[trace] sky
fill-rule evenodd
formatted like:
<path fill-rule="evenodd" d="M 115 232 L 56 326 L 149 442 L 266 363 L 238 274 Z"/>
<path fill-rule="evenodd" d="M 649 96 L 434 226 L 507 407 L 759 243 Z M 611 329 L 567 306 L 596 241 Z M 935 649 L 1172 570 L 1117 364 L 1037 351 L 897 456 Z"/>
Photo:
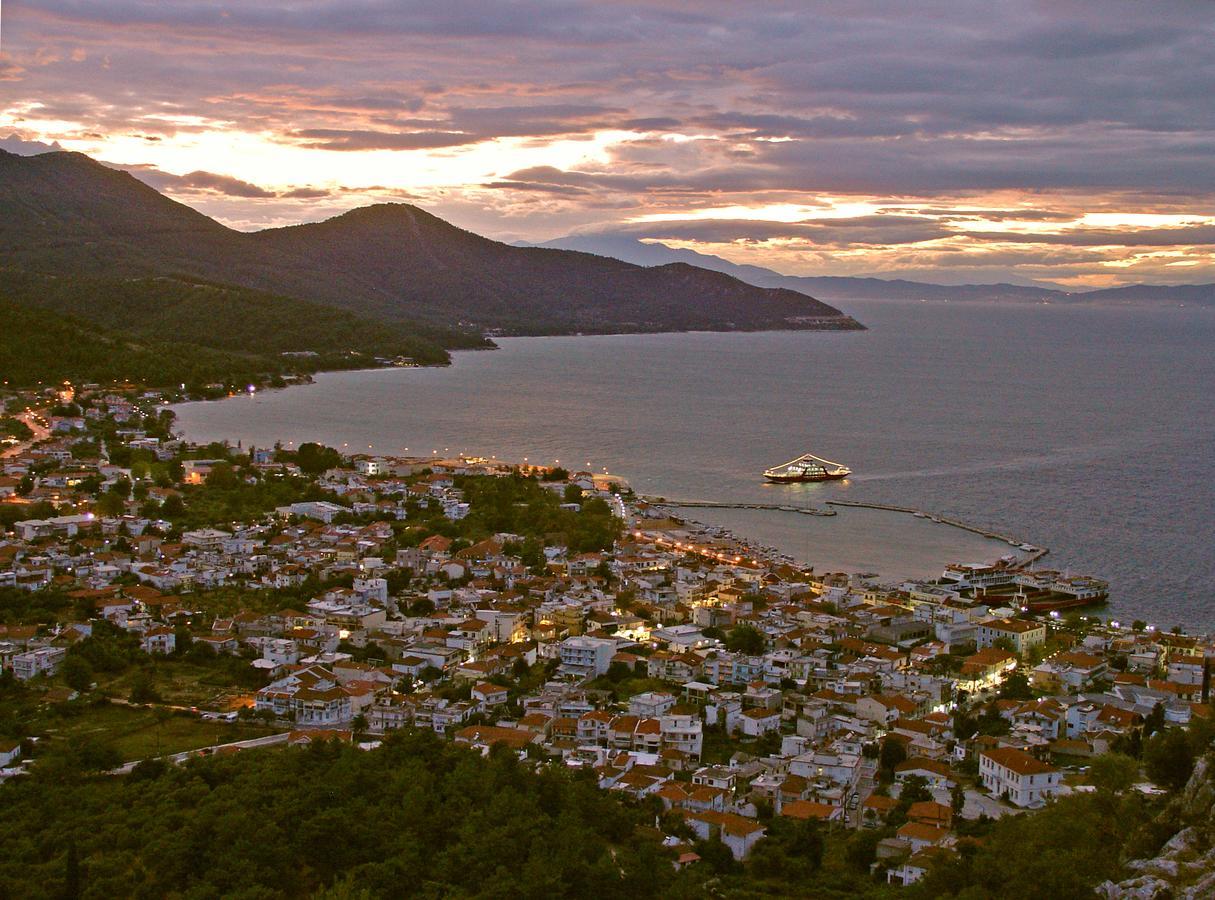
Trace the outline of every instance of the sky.
<path fill-rule="evenodd" d="M 243 230 L 318 220 L 370 202 L 411 202 L 470 230 L 501 240 L 538 242 L 576 232 L 624 234 L 800 275 L 870 275 L 955 283 L 1048 283 L 1080 289 L 1132 283 L 1215 282 L 1215 2 L 1048 2 L 878 2 L 482 0 L 391 2 L 380 0 L 245 0 L 231 4 L 177 0 L 6 0 L 0 14 L 0 147 L 18 153 L 73 149 L 125 168 L 166 194 Z"/>

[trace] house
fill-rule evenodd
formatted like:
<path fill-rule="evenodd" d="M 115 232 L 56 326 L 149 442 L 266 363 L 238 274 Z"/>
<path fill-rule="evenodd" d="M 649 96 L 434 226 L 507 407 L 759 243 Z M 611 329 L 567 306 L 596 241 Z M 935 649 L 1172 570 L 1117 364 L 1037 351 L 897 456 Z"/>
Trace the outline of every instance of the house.
<path fill-rule="evenodd" d="M 1046 626 L 1042 623 L 1020 619 L 1003 618 L 999 619 L 994 618 L 980 622 L 976 641 L 979 648 L 991 647 L 1002 641 L 1007 642 L 1008 647 L 1019 656 L 1025 657 L 1033 648 L 1044 646 L 1046 641 Z"/>
<path fill-rule="evenodd" d="M 993 646 L 984 648 L 963 660 L 957 685 L 958 689 L 973 693 L 996 687 L 1005 675 L 1015 669 L 1017 664 L 1017 657 L 1014 653 Z"/>
<path fill-rule="evenodd" d="M 502 705 L 508 701 L 508 692 L 507 688 L 487 682 L 479 682 L 471 689 L 471 698 L 485 708 Z"/>
<path fill-rule="evenodd" d="M 913 757 L 895 766 L 895 782 L 902 784 L 907 778 L 915 776 L 925 779 L 931 788 L 952 788 L 956 783 L 956 777 L 948 765 L 940 761 L 919 757 Z"/>
<path fill-rule="evenodd" d="M 629 701 L 629 714 L 641 717 L 657 717 L 662 715 L 675 705 L 676 699 L 674 695 L 664 692 L 656 692 L 652 691 L 635 695 Z"/>
<path fill-rule="evenodd" d="M 293 718 L 298 726 L 308 728 L 312 727 L 329 728 L 349 723 L 353 715 L 351 695 L 341 687 L 336 676 L 330 671 L 320 666 L 310 666 L 278 679 L 257 692 L 254 707 L 259 711 L 267 711 L 284 718 Z"/>
<path fill-rule="evenodd" d="M 145 631 L 141 641 L 141 648 L 145 653 L 165 655 L 173 653 L 176 647 L 174 629 L 162 626 L 156 626 Z"/>
<path fill-rule="evenodd" d="M 814 820 L 823 822 L 844 821 L 844 809 L 840 806 L 825 804 L 808 800 L 796 800 L 792 802 L 781 804 L 780 815 L 791 818 L 803 820 Z"/>
<path fill-rule="evenodd" d="M 897 694 L 888 695 L 863 696 L 856 701 L 856 715 L 861 718 L 887 728 L 900 718 L 914 716 L 917 711 L 917 704 L 908 698 Z"/>
<path fill-rule="evenodd" d="M 19 654 L 12 657 L 10 664 L 14 677 L 19 680 L 26 681 L 41 675 L 49 676 L 57 672 L 66 657 L 66 649 L 58 647 L 42 647 Z"/>
<path fill-rule="evenodd" d="M 5 738 L 0 738 L 0 769 L 11 766 L 21 755 L 21 742 Z"/>
<path fill-rule="evenodd" d="M 572 636 L 563 641 L 560 646 L 561 671 L 585 677 L 595 677 L 606 673 L 616 650 L 616 642 L 608 639 L 580 636 Z"/>
<path fill-rule="evenodd" d="M 524 729 L 484 725 L 473 725 L 459 730 L 454 737 L 456 743 L 477 748 L 486 752 L 494 745 L 504 745 L 516 751 L 521 750 L 541 739 L 541 735 Z"/>
<path fill-rule="evenodd" d="M 680 705 L 670 708 L 667 712 L 659 717 L 661 739 L 663 746 L 699 759 L 701 755 L 703 742 L 703 726 L 694 708 Z"/>
<path fill-rule="evenodd" d="M 746 736 L 758 737 L 771 732 L 776 732 L 780 730 L 781 717 L 779 711 L 759 708 L 744 709 L 740 717 L 741 732 Z"/>
<path fill-rule="evenodd" d="M 743 860 L 747 858 L 755 844 L 766 835 L 766 828 L 756 821 L 733 813 L 709 811 L 689 811 L 684 812 L 685 822 L 701 840 L 709 840 L 716 836 L 726 845 L 736 860 Z"/>
<path fill-rule="evenodd" d="M 913 853 L 922 851 L 927 848 L 939 846 L 950 837 L 950 833 L 947 829 L 917 822 L 908 822 L 898 829 L 897 837 L 908 842 L 911 846 Z"/>
<path fill-rule="evenodd" d="M 1047 798 L 1058 792 L 1062 776 L 1060 770 L 1018 749 L 1002 747 L 981 751 L 979 773 L 983 784 L 994 796 L 1005 797 L 1015 805 L 1024 808 L 1042 806 Z"/>

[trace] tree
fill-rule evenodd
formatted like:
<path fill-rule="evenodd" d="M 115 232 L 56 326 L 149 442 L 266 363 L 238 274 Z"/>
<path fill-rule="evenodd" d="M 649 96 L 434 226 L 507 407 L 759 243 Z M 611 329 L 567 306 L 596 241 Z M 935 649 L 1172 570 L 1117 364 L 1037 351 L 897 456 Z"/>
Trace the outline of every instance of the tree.
<path fill-rule="evenodd" d="M 1147 773 L 1154 782 L 1171 790 L 1178 790 L 1184 786 L 1192 773 L 1195 762 L 1194 748 L 1185 732 L 1176 728 L 1170 728 L 1154 736 L 1144 747 L 1144 762 Z"/>
<path fill-rule="evenodd" d="M 81 896 L 83 881 L 76 842 L 72 839 L 68 844 L 66 852 L 64 874 L 64 882 L 61 896 L 66 900 L 75 900 Z"/>
<path fill-rule="evenodd" d="M 956 817 L 961 814 L 965 806 L 965 792 L 963 787 L 960 783 L 955 785 L 951 792 L 951 808 Z"/>
<path fill-rule="evenodd" d="M 907 759 L 907 752 L 902 742 L 892 737 L 888 737 L 882 742 L 879 754 L 879 766 L 886 780 L 892 779 L 895 767 Z"/>
<path fill-rule="evenodd" d="M 583 496 L 583 489 L 577 484 L 571 483 L 566 485 L 563 491 L 563 498 L 565 503 L 581 503 Z"/>
<path fill-rule="evenodd" d="M 1137 760 L 1120 753 L 1106 753 L 1092 760 L 1089 773 L 1093 783 L 1100 791 L 1114 795 L 1119 794 L 1131 787 L 1139 776 L 1139 765 Z"/>
<path fill-rule="evenodd" d="M 1025 700 L 1032 699 L 1033 694 L 1026 676 L 1021 671 L 1015 671 L 1006 677 L 1000 688 L 999 694 L 1000 698 L 1005 699 Z"/>
<path fill-rule="evenodd" d="M 932 796 L 926 779 L 920 776 L 908 776 L 904 782 L 899 796 L 900 802 L 905 802 L 908 806 L 913 803 L 932 800 Z"/>
<path fill-rule="evenodd" d="M 86 659 L 79 655 L 69 654 L 65 659 L 62 666 L 62 671 L 65 682 L 72 689 L 83 693 L 89 690 L 93 683 L 93 669 Z"/>
<path fill-rule="evenodd" d="M 132 685 L 129 697 L 129 702 L 137 704 L 147 704 L 159 701 L 160 697 L 155 688 L 152 676 L 146 669 L 139 669 L 132 678 Z"/>
<path fill-rule="evenodd" d="M 766 648 L 767 640 L 763 633 L 753 626 L 745 623 L 735 627 L 727 634 L 725 643 L 728 650 L 749 655 L 761 655 Z"/>
<path fill-rule="evenodd" d="M 848 865 L 855 870 L 863 874 L 868 874 L 870 867 L 877 857 L 877 844 L 882 838 L 881 832 L 876 829 L 867 829 L 863 828 L 854 833 L 849 839 L 845 848 L 844 857 Z"/>
<path fill-rule="evenodd" d="M 339 467 L 343 459 L 337 450 L 312 442 L 306 442 L 300 446 L 297 455 L 296 462 L 304 473 L 311 475 L 319 475 L 330 469 Z"/>

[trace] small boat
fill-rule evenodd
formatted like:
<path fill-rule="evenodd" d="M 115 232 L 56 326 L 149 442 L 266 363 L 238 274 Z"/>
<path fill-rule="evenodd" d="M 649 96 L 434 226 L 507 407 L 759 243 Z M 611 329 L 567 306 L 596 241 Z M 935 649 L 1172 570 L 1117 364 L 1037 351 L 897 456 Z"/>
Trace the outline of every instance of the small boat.
<path fill-rule="evenodd" d="M 784 464 L 767 469 L 763 474 L 768 481 L 779 483 L 824 481 L 842 479 L 851 474 L 851 470 L 841 464 L 829 461 L 810 454 L 806 454 Z"/>

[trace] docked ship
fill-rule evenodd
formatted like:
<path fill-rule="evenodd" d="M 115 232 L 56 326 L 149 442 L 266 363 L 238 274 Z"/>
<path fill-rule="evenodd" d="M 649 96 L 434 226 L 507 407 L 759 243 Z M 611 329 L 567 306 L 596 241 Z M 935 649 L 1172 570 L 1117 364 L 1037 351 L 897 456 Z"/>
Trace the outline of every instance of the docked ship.
<path fill-rule="evenodd" d="M 1013 581 L 1017 586 L 1015 600 L 1031 613 L 1051 612 L 1069 608 L 1097 605 L 1107 602 L 1109 595 L 1109 584 L 1104 580 L 1090 576 L 1071 576 L 1054 571 L 1020 572 Z"/>
<path fill-rule="evenodd" d="M 806 454 L 784 464 L 767 469 L 763 474 L 768 481 L 780 483 L 825 481 L 842 479 L 851 474 L 851 470 L 841 464 L 829 461 L 810 454 Z"/>

